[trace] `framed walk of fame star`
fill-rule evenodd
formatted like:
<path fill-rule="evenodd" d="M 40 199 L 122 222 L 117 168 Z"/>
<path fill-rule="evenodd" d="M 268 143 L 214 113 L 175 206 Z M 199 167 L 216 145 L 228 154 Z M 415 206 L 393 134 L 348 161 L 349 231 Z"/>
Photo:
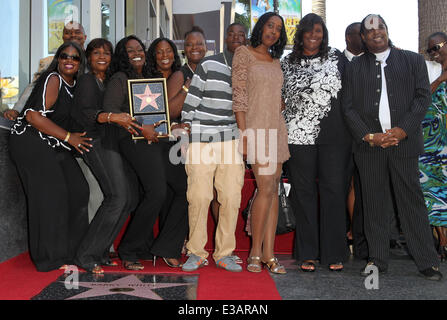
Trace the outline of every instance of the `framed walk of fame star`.
<path fill-rule="evenodd" d="M 162 78 L 155 78 L 153 79 L 140 79 L 128 80 L 129 103 L 131 116 L 136 118 L 136 121 L 141 125 L 147 125 L 154 124 L 159 137 L 167 137 L 171 134 L 170 129 L 170 123 L 168 101 L 167 96 L 166 79 Z M 133 139 L 145 139 L 141 136 L 133 136 Z"/>

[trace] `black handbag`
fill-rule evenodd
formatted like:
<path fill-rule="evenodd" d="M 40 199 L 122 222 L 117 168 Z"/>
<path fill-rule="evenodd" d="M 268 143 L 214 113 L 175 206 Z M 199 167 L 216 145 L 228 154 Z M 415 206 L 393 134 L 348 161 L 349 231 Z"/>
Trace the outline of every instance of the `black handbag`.
<path fill-rule="evenodd" d="M 279 194 L 279 198 L 278 219 L 276 233 L 277 235 L 282 234 L 288 233 L 294 231 L 296 226 L 296 222 L 295 215 L 292 209 L 291 203 L 286 194 L 283 181 L 281 178 L 279 185 L 280 190 Z"/>
<path fill-rule="evenodd" d="M 279 184 L 279 198 L 278 219 L 276 233 L 278 235 L 287 233 L 295 231 L 296 221 L 294 213 L 291 206 L 290 201 L 287 197 L 282 178 Z M 251 237 L 251 211 L 253 203 L 257 193 L 257 188 L 252 197 L 249 201 L 247 206 L 242 212 L 242 216 L 246 221 L 246 225 L 245 230 Z"/>

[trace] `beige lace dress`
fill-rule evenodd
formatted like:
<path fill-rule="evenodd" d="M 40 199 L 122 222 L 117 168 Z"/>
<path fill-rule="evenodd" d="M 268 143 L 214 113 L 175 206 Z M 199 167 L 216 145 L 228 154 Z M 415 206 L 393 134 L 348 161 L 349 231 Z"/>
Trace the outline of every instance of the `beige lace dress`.
<path fill-rule="evenodd" d="M 281 91 L 283 83 L 283 75 L 278 58 L 272 62 L 268 62 L 259 60 L 251 53 L 247 47 L 242 46 L 236 49 L 232 65 L 233 107 L 233 112 L 246 112 L 246 134 L 248 138 L 247 151 L 247 162 L 251 164 L 280 163 L 287 161 L 290 157 L 288 146 L 288 136 L 284 118 L 281 111 Z M 239 151 L 242 151 L 242 144 L 239 144 Z"/>

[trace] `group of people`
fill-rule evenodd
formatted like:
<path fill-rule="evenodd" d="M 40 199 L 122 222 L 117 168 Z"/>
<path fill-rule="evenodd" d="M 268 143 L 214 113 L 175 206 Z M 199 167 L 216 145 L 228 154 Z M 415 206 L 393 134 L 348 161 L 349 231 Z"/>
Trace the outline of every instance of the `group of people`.
<path fill-rule="evenodd" d="M 6 112 L 5 116 L 15 120 L 11 131 L 10 150 L 22 181 L 28 201 L 31 256 L 39 272 L 75 264 L 93 273 L 103 273 L 102 265 L 116 265 L 109 255 L 110 247 L 131 212 L 132 217 L 118 249 L 124 268 L 131 270 L 143 270 L 142 260 L 163 259 L 168 266 L 189 271 L 208 265 L 207 222 L 210 203 L 217 223 L 213 256 L 217 267 L 234 272 L 242 272 L 241 260 L 232 253 L 236 247 L 235 232 L 244 181 L 245 162 L 251 166 L 256 180 L 257 192 L 251 208 L 252 245 L 247 262 L 247 271 L 258 273 L 265 267 L 272 273 L 285 275 L 286 271 L 274 255 L 275 234 L 278 217 L 278 185 L 284 168 L 292 185 L 291 198 L 296 217 L 295 258 L 304 272 L 315 272 L 317 261 L 334 271 L 341 271 L 349 255 L 346 216 L 347 209 L 354 207 L 346 200 L 354 197 L 361 214 L 349 209 L 352 220 L 352 236 L 356 238 L 355 227 L 366 237 L 368 262 L 360 274 L 367 276 L 372 264 L 385 273 L 388 267 L 391 217 L 384 200 L 392 193 L 402 230 L 410 253 L 425 279 L 440 280 L 439 261 L 430 224 L 437 227 L 439 256 L 445 257 L 447 249 L 446 224 L 446 124 L 447 36 L 439 32 L 430 37 L 427 51 L 437 64 L 429 64 L 430 74 L 422 56 L 393 46 L 384 19 L 378 15 L 369 15 L 361 22 L 350 25 L 346 31 L 347 48 L 343 53 L 329 46 L 328 31 L 322 18 L 315 14 L 305 15 L 297 26 L 292 53 L 283 57 L 287 39 L 283 17 L 269 11 L 259 18 L 248 41 L 246 27 L 236 22 L 226 29 L 225 51 L 206 58 L 205 34 L 197 27 L 186 33 L 184 46 L 187 62 L 182 67 L 175 43 L 165 38 L 154 39 L 147 51 L 141 40 L 134 36 L 124 37 L 115 47 L 106 39 L 93 39 L 84 51 L 85 34 L 80 24 L 72 23 L 64 29 L 64 43 L 57 51 L 50 65 L 32 82 L 23 110 Z M 155 126 L 139 123 L 129 114 L 128 79 L 166 78 L 173 141 L 159 136 Z M 89 188 L 75 156 L 82 158 L 97 180 L 105 198 L 88 224 Z M 188 145 L 180 148 L 186 164 L 169 161 L 173 147 L 186 138 Z M 187 262 L 180 261 L 185 238 Z M 153 228 L 159 217 L 159 235 L 154 237 Z M 134 141 L 132 135 L 145 137 Z"/>

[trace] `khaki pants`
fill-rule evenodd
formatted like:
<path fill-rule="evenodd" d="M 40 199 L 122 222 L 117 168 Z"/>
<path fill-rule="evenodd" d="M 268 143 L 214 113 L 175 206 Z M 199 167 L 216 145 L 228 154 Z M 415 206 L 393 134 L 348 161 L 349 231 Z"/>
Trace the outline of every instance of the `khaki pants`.
<path fill-rule="evenodd" d="M 244 173 L 245 169 L 241 155 L 237 150 L 238 140 L 224 142 L 206 143 L 191 143 L 188 147 L 186 169 L 188 177 L 187 199 L 189 204 L 189 239 L 187 245 L 188 252 L 206 259 L 209 255 L 205 248 L 208 239 L 207 230 L 207 223 L 209 207 L 213 197 L 213 186 L 217 191 L 218 201 L 220 205 L 219 212 L 219 219 L 216 232 L 215 245 L 215 250 L 213 257 L 215 261 L 232 254 L 236 246 L 235 232 L 241 199 L 241 192 L 244 182 Z"/>

